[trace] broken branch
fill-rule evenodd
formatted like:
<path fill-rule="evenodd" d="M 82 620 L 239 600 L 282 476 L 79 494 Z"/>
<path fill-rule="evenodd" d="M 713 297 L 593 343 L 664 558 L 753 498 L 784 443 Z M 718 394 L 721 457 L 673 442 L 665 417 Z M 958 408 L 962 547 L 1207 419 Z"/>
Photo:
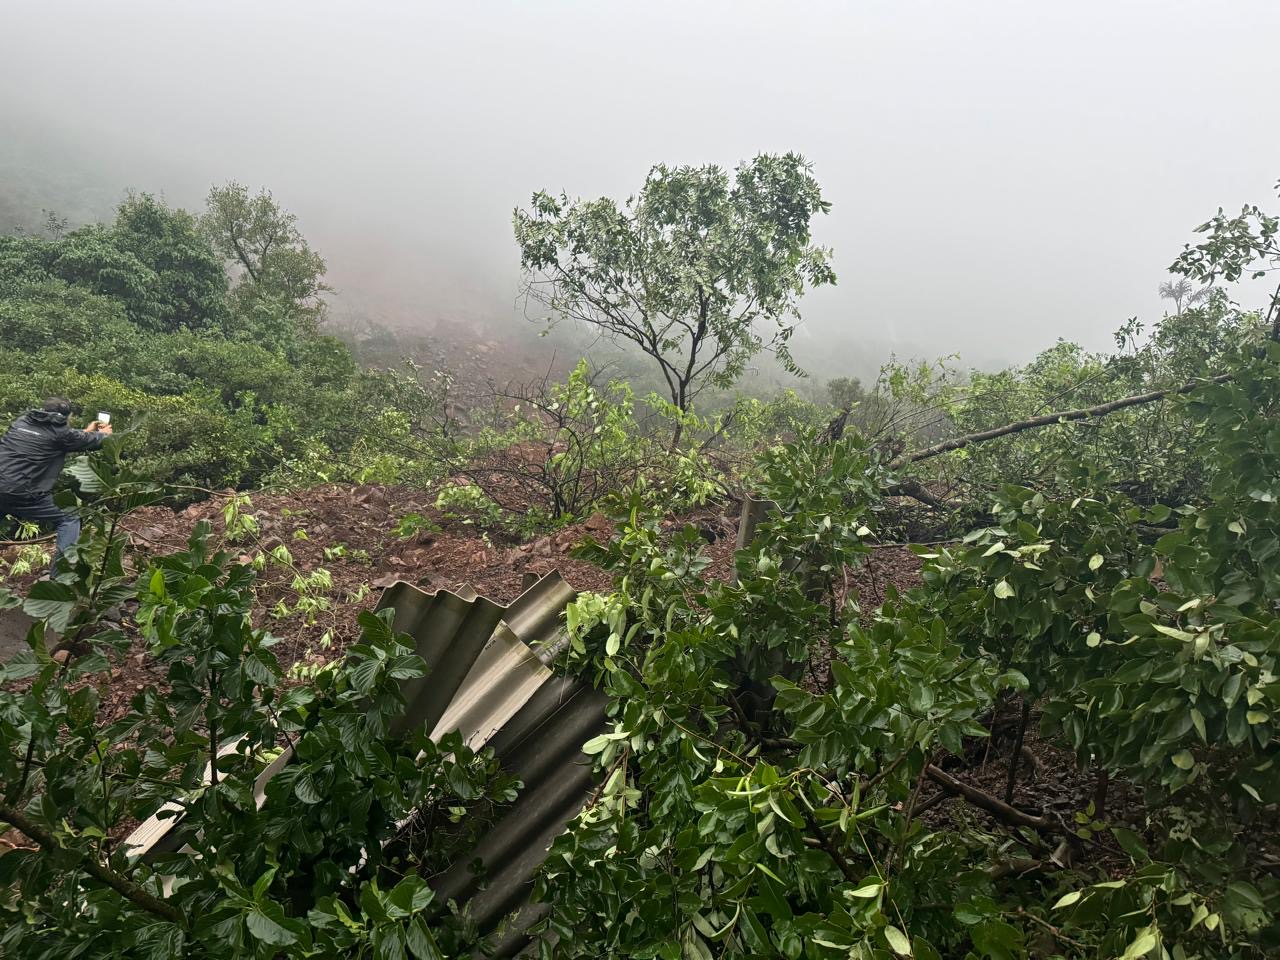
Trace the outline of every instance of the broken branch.
<path fill-rule="evenodd" d="M 1177 387 L 1158 390 L 1119 399 L 1091 407 L 1057 412 L 1022 420 L 999 427 L 954 438 L 896 458 L 888 465 L 892 469 L 918 462 L 980 442 L 1041 427 L 1104 416 L 1122 409 L 1154 402 L 1176 395 L 1186 394 L 1205 384 L 1222 383 L 1231 379 L 1233 375 L 1228 373 L 1190 382 Z"/>

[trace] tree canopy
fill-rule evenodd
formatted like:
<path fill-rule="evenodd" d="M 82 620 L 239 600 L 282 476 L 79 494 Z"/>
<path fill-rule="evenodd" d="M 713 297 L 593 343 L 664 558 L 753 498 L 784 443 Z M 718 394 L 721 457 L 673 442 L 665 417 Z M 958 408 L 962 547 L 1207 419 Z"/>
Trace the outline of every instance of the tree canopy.
<path fill-rule="evenodd" d="M 739 165 L 731 175 L 717 166 L 654 166 L 637 195 L 621 205 L 608 198 L 586 201 L 536 192 L 529 210 L 517 209 L 513 218 L 529 298 L 546 305 L 558 315 L 583 322 L 613 340 L 632 343 L 654 360 L 666 385 L 670 402 L 683 413 L 707 386 L 730 386 L 742 375 L 750 360 L 763 349 L 773 349 L 789 369 L 796 369 L 786 346 L 798 320 L 797 301 L 807 288 L 835 282 L 828 250 L 811 243 L 811 221 L 830 209 L 808 164 L 796 154 L 762 155 Z"/>

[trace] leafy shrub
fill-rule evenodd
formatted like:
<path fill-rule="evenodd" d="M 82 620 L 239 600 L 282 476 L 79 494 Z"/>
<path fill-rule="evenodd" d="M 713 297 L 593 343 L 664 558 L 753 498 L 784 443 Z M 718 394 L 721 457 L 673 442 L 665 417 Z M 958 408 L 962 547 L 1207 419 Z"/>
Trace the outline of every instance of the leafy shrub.
<path fill-rule="evenodd" d="M 91 949 L 93 956 L 292 957 L 463 953 L 475 946 L 461 921 L 444 914 L 427 923 L 433 896 L 425 880 L 474 842 L 489 823 L 488 810 L 515 797 L 515 786 L 489 754 L 475 754 L 454 734 L 433 744 L 420 729 L 393 736 L 388 730 L 404 708 L 399 681 L 423 675 L 423 663 L 391 628 L 389 615 L 361 614 L 361 640 L 305 685 L 286 683 L 270 634 L 252 625 L 255 574 L 221 547 L 207 524 L 198 524 L 185 550 L 156 559 L 136 580 L 126 570 L 120 514 L 170 495 L 169 491 L 99 460 L 75 468 L 103 509 L 89 511 L 88 536 L 55 581 L 38 584 L 25 606 L 43 619 L 30 633 L 30 649 L 0 666 L 0 735 L 10 748 L 0 752 L 0 820 L 19 827 L 36 844 L 0 855 L 0 880 L 14 895 L 0 900 L 0 947 L 7 956 L 52 957 Z M 130 646 L 109 609 L 130 597 L 138 601 L 136 620 L 153 659 L 165 674 L 164 687 L 141 690 L 116 722 L 99 721 L 99 686 L 112 670 L 106 657 Z M 184 808 L 178 836 L 197 851 L 138 862 L 103 841 L 177 795 Z M 425 851 L 406 844 L 398 825 L 413 812 L 452 823 Z M 296 757 L 270 781 L 261 806 L 254 797 L 254 780 L 287 741 Z M 60 631 L 72 656 L 64 665 L 52 660 L 45 641 L 46 627 Z M 221 746 L 223 750 L 206 784 L 200 774 Z"/>
<path fill-rule="evenodd" d="M 466 524 L 474 524 L 483 528 L 491 528 L 499 526 L 503 522 L 504 514 L 501 507 L 485 493 L 482 488 L 474 484 L 449 484 L 442 488 L 435 501 L 434 506 L 443 513 L 446 518 L 460 521 Z"/>
<path fill-rule="evenodd" d="M 1193 390 L 1178 411 L 1203 439 L 1205 459 L 1217 465 L 1196 508 L 1137 507 L 1101 474 L 1077 467 L 1045 491 L 1007 485 L 994 497 L 993 524 L 973 531 L 960 545 L 926 553 L 925 587 L 864 618 L 852 603 L 842 605 L 836 584 L 876 525 L 876 491 L 889 481 L 873 452 L 847 439 L 826 450 L 808 440 L 766 451 L 759 468 L 762 493 L 776 504 L 736 563 L 736 584 L 704 583 L 703 543 L 692 529 L 666 538 L 638 503 L 620 518 L 618 537 L 586 552 L 618 573 L 615 594 L 582 596 L 568 613 L 573 649 L 582 669 L 600 678 L 612 697 L 611 727 L 584 747 L 596 757 L 604 786 L 567 834 L 555 842 L 539 885 L 560 956 L 919 957 L 1139 956 L 1262 958 L 1280 947 L 1280 886 L 1267 866 L 1277 780 L 1276 675 L 1280 650 L 1280 550 L 1273 503 L 1280 478 L 1280 342 L 1243 350 L 1231 362 L 1232 379 Z M 1042 736 L 1075 752 L 1080 766 L 1136 786 L 1145 801 L 1139 820 L 1117 820 L 1090 803 L 1060 820 L 1018 810 L 942 769 L 965 767 L 972 738 L 986 738 L 996 705 L 1017 694 L 1044 707 Z M 915 812 L 928 785 L 995 814 L 994 826 L 955 813 L 949 823 L 922 823 Z M 833 655 L 819 693 L 801 681 L 815 649 L 830 642 Z"/>

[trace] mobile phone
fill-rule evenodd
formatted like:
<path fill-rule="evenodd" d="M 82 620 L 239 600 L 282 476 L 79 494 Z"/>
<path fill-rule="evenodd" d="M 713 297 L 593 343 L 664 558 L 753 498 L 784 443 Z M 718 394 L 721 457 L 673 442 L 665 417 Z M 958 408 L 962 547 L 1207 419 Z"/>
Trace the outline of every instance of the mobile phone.
<path fill-rule="evenodd" d="M 111 413 L 100 411 L 97 415 L 97 422 L 103 425 L 109 425 L 111 420 Z"/>

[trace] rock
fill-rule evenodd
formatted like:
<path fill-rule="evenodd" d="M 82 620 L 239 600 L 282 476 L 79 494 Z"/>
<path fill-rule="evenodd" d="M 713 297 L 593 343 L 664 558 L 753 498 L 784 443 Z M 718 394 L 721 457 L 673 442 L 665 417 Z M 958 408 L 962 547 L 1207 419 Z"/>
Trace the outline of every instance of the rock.
<path fill-rule="evenodd" d="M 52 653 L 52 661 L 61 665 L 65 665 L 70 658 L 70 650 L 62 649 Z"/>

